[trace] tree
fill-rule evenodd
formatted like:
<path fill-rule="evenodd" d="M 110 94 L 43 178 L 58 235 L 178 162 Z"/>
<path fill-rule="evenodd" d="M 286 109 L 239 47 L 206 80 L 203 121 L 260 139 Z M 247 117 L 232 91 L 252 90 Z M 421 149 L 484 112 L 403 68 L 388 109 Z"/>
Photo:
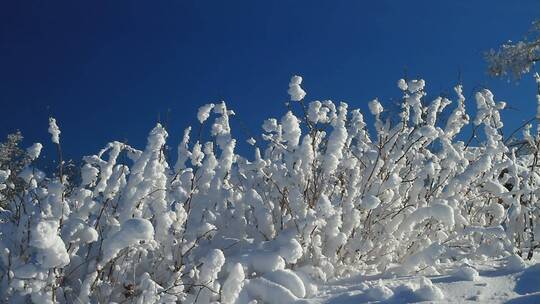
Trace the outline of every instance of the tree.
<path fill-rule="evenodd" d="M 5 142 L 0 143 L 0 182 L 3 186 L 0 186 L 0 207 L 5 207 L 5 201 L 11 198 L 16 192 L 20 185 L 20 181 L 17 177 L 24 167 L 30 163 L 31 159 L 27 154 L 20 146 L 23 137 L 20 131 L 8 135 Z"/>
<path fill-rule="evenodd" d="M 533 23 L 528 35 L 518 42 L 509 41 L 500 46 L 501 47 L 497 50 L 492 49 L 485 54 L 486 61 L 488 62 L 488 73 L 493 76 L 499 77 L 510 76 L 516 79 L 520 79 L 522 75 L 528 73 L 536 62 L 540 61 L 540 21 L 538 20 Z"/>

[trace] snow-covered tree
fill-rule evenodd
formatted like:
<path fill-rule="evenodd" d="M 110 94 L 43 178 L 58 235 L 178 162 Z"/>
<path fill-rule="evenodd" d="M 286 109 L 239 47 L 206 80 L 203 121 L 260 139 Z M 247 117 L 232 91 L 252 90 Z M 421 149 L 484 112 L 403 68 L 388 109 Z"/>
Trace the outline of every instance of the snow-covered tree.
<path fill-rule="evenodd" d="M 516 42 L 510 41 L 501 45 L 499 49 L 497 50 L 492 49 L 485 54 L 486 59 L 488 63 L 488 72 L 493 76 L 511 76 L 518 80 L 522 75 L 529 72 L 536 62 L 540 61 L 540 21 L 535 21 L 532 25 L 531 29 L 528 35 L 521 40 Z"/>
<path fill-rule="evenodd" d="M 0 207 L 6 208 L 7 204 L 7 201 L 20 194 L 24 186 L 21 180 L 18 176 L 25 167 L 32 161 L 38 157 L 42 148 L 41 144 L 37 143 L 27 149 L 26 151 L 20 147 L 23 137 L 19 130 L 16 132 L 8 135 L 5 142 L 0 143 Z"/>

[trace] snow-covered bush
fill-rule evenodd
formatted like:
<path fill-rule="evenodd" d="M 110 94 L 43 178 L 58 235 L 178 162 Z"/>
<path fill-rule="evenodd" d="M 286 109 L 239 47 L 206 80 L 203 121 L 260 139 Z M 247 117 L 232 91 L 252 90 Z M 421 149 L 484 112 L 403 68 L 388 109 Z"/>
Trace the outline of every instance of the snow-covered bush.
<path fill-rule="evenodd" d="M 62 175 L 48 177 L 31 163 L 19 174 L 25 182 L 24 191 L 8 201 L 0 219 L 0 293 L 2 301 L 52 303 L 98 302 L 173 303 L 247 303 L 254 299 L 272 303 L 286 303 L 315 294 L 317 282 L 344 275 L 351 271 L 367 269 L 405 273 L 436 271 L 439 261 L 468 257 L 525 255 L 530 259 L 538 243 L 540 224 L 538 158 L 539 137 L 526 128 L 525 137 L 534 152 L 523 155 L 508 147 L 501 134 L 502 123 L 499 112 L 506 106 L 485 89 L 476 93 L 476 117 L 471 119 L 467 113 L 461 86 L 455 88 L 457 101 L 439 97 L 427 103 L 424 80 L 399 80 L 403 101 L 398 119 L 388 117 L 378 99 L 368 104 L 375 121 L 373 128 L 368 127 L 360 110 L 327 100 L 305 103 L 301 77 L 296 76 L 290 81 L 291 109 L 282 118 L 270 118 L 264 122 L 261 147 L 252 137 L 254 156 L 237 155 L 229 121 L 235 113 L 223 103 L 201 106 L 197 116 L 201 124 L 213 117 L 210 129 L 211 138 L 192 137 L 191 128 L 185 130 L 175 165 L 167 161 L 165 145 L 169 133 L 159 124 L 149 133 L 147 147 L 143 151 L 119 142 L 110 143 L 95 155 L 84 157 L 80 184 L 75 184 Z M 420 293 L 427 299 L 439 299 L 442 292 L 426 282 Z M 459 140 L 463 128 L 471 122 L 477 135 L 467 142 Z M 49 129 L 54 143 L 60 145 L 60 129 L 51 118 Z M 392 296 L 383 285 L 370 292 L 373 299 Z M 439 117 L 443 111 L 449 111 L 449 118 L 443 122 Z"/>

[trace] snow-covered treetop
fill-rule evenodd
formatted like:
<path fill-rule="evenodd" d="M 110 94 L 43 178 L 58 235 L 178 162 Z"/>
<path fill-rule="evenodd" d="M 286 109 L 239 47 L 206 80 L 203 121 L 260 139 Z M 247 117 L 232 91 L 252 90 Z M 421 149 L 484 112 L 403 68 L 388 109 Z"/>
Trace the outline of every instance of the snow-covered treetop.
<path fill-rule="evenodd" d="M 494 76 L 504 76 L 508 75 L 518 79 L 524 74 L 529 72 L 536 62 L 540 61 L 540 21 L 534 21 L 528 37 L 516 42 L 509 41 L 501 45 L 501 47 L 497 50 L 491 49 L 485 56 L 488 63 L 488 72 Z"/>

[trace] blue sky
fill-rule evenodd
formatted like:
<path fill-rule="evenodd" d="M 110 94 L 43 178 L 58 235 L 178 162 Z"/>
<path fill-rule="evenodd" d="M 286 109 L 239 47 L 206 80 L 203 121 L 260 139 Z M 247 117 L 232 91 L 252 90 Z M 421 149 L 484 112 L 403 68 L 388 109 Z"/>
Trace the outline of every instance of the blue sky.
<path fill-rule="evenodd" d="M 0 102 L 2 109 L 0 137 L 19 128 L 25 136 L 27 145 L 35 141 L 44 142 L 49 152 L 53 151 L 47 131 L 47 119 L 51 115 L 57 118 L 65 155 L 70 159 L 94 153 L 111 140 L 126 140 L 140 149 L 144 146 L 147 134 L 160 116 L 163 122 L 167 116 L 171 145 L 177 144 L 185 127 L 196 122 L 196 110 L 202 104 L 224 100 L 237 114 L 232 123 L 234 133 L 243 139 L 248 132 L 258 135 L 263 119 L 284 114 L 288 81 L 293 74 L 303 75 L 307 100 L 326 99 L 348 102 L 351 107 L 360 107 L 367 113 L 367 102 L 378 96 L 384 103 L 401 96 L 395 82 L 406 74 L 411 77 L 419 76 L 427 80 L 427 89 L 431 94 L 450 93 L 461 75 L 467 97 L 481 85 L 491 88 L 498 99 L 507 101 L 515 110 L 505 111 L 505 117 L 508 131 L 532 116 L 535 110 L 534 87 L 530 75 L 518 85 L 486 76 L 482 53 L 509 39 L 520 39 L 534 19 L 540 17 L 540 2 L 536 0 L 420 1 L 120 1 L 1 1 L 0 6 Z M 469 108 L 475 104 L 469 98 Z"/>

